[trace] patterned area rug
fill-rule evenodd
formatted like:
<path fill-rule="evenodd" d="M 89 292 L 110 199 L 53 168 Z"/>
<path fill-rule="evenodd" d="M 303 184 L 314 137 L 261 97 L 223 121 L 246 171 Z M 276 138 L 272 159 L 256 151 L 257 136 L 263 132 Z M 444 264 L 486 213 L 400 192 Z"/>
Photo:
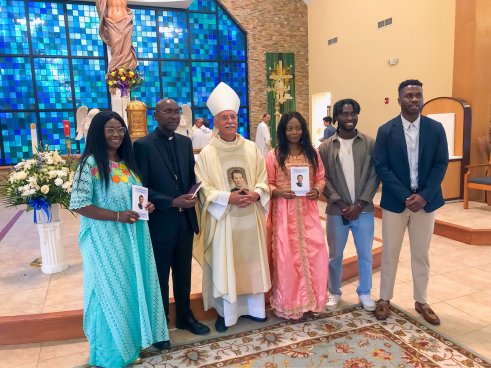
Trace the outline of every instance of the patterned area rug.
<path fill-rule="evenodd" d="M 205 367 L 275 368 L 280 367 L 310 368 L 319 367 L 365 368 L 386 367 L 408 368 L 459 367 L 491 367 L 491 362 L 479 356 L 416 320 L 409 314 L 391 305 L 391 313 L 387 321 L 377 321 L 372 312 L 366 311 L 359 306 L 294 321 L 287 321 L 259 329 L 174 347 L 166 353 L 149 352 L 144 354 L 142 364 L 132 366 L 143 368 Z"/>

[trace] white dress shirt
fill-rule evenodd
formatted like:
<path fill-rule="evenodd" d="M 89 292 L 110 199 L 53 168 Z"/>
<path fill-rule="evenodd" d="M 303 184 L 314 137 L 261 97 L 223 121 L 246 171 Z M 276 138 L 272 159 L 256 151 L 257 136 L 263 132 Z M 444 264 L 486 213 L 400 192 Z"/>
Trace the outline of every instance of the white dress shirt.
<path fill-rule="evenodd" d="M 412 124 L 401 115 L 407 148 L 408 158 L 410 170 L 411 188 L 414 189 L 418 189 L 418 172 L 419 150 L 419 142 L 420 124 L 421 114 Z"/>
<path fill-rule="evenodd" d="M 339 157 L 343 172 L 349 191 L 352 202 L 353 205 L 356 199 L 355 196 L 355 174 L 354 169 L 353 146 L 354 138 L 346 140 L 343 139 L 338 136 L 340 143 Z"/>

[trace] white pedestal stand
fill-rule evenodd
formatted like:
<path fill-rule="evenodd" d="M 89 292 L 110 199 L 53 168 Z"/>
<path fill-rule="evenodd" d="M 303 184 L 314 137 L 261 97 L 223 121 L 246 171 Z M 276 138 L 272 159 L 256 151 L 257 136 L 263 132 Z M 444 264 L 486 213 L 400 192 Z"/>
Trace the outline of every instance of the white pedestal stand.
<path fill-rule="evenodd" d="M 61 235 L 61 221 L 53 222 L 46 224 L 41 224 L 37 225 L 40 237 L 40 243 L 42 262 L 41 271 L 45 274 L 53 274 L 61 272 L 67 269 L 68 265 L 65 259 L 64 250 Z"/>
<path fill-rule="evenodd" d="M 67 269 L 68 265 L 65 260 L 64 249 L 61 236 L 62 231 L 61 226 L 62 223 L 59 219 L 60 204 L 53 204 L 50 209 L 52 216 L 52 222 L 47 223 L 48 218 L 43 211 L 38 211 L 37 226 L 40 238 L 40 245 L 42 261 L 41 271 L 45 274 L 53 274 L 61 272 Z"/>

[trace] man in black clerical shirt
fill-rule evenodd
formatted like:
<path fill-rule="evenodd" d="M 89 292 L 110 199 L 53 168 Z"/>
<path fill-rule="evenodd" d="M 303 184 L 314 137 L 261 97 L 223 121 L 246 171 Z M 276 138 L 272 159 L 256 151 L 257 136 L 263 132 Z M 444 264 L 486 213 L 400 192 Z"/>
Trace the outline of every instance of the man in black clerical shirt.
<path fill-rule="evenodd" d="M 176 328 L 188 330 L 197 335 L 204 335 L 210 332 L 209 328 L 196 320 L 190 308 L 191 275 L 192 250 L 194 233 L 198 234 L 199 230 L 195 208 L 198 199 L 192 197 L 188 192 L 195 183 L 194 167 L 195 163 L 191 139 L 182 135 L 173 134 L 180 122 L 181 112 L 177 102 L 168 99 L 157 102 L 154 118 L 158 123 L 158 127 L 151 133 L 145 137 L 141 138 L 134 143 L 134 149 L 137 163 L 142 176 L 142 185 L 148 188 L 149 199 L 155 206 L 155 211 L 149 215 L 149 227 L 165 311 L 167 318 L 169 314 L 169 274 L 172 267 L 173 288 L 176 307 Z M 155 344 L 158 349 L 166 349 L 170 347 L 169 341 Z"/>

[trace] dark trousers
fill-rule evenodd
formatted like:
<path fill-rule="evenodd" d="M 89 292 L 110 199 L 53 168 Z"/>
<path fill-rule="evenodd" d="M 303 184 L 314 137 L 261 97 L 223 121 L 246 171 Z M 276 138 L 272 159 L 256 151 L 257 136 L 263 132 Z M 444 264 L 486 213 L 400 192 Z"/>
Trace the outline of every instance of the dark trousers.
<path fill-rule="evenodd" d="M 188 317 L 192 314 L 190 307 L 191 278 L 192 260 L 192 254 L 194 233 L 189 220 L 187 212 L 181 212 L 176 216 L 179 216 L 179 226 L 171 230 L 165 238 L 153 236 L 151 235 L 156 265 L 167 320 L 169 315 L 169 276 L 170 270 L 172 267 L 173 290 L 176 308 L 176 316 L 177 320 Z"/>

